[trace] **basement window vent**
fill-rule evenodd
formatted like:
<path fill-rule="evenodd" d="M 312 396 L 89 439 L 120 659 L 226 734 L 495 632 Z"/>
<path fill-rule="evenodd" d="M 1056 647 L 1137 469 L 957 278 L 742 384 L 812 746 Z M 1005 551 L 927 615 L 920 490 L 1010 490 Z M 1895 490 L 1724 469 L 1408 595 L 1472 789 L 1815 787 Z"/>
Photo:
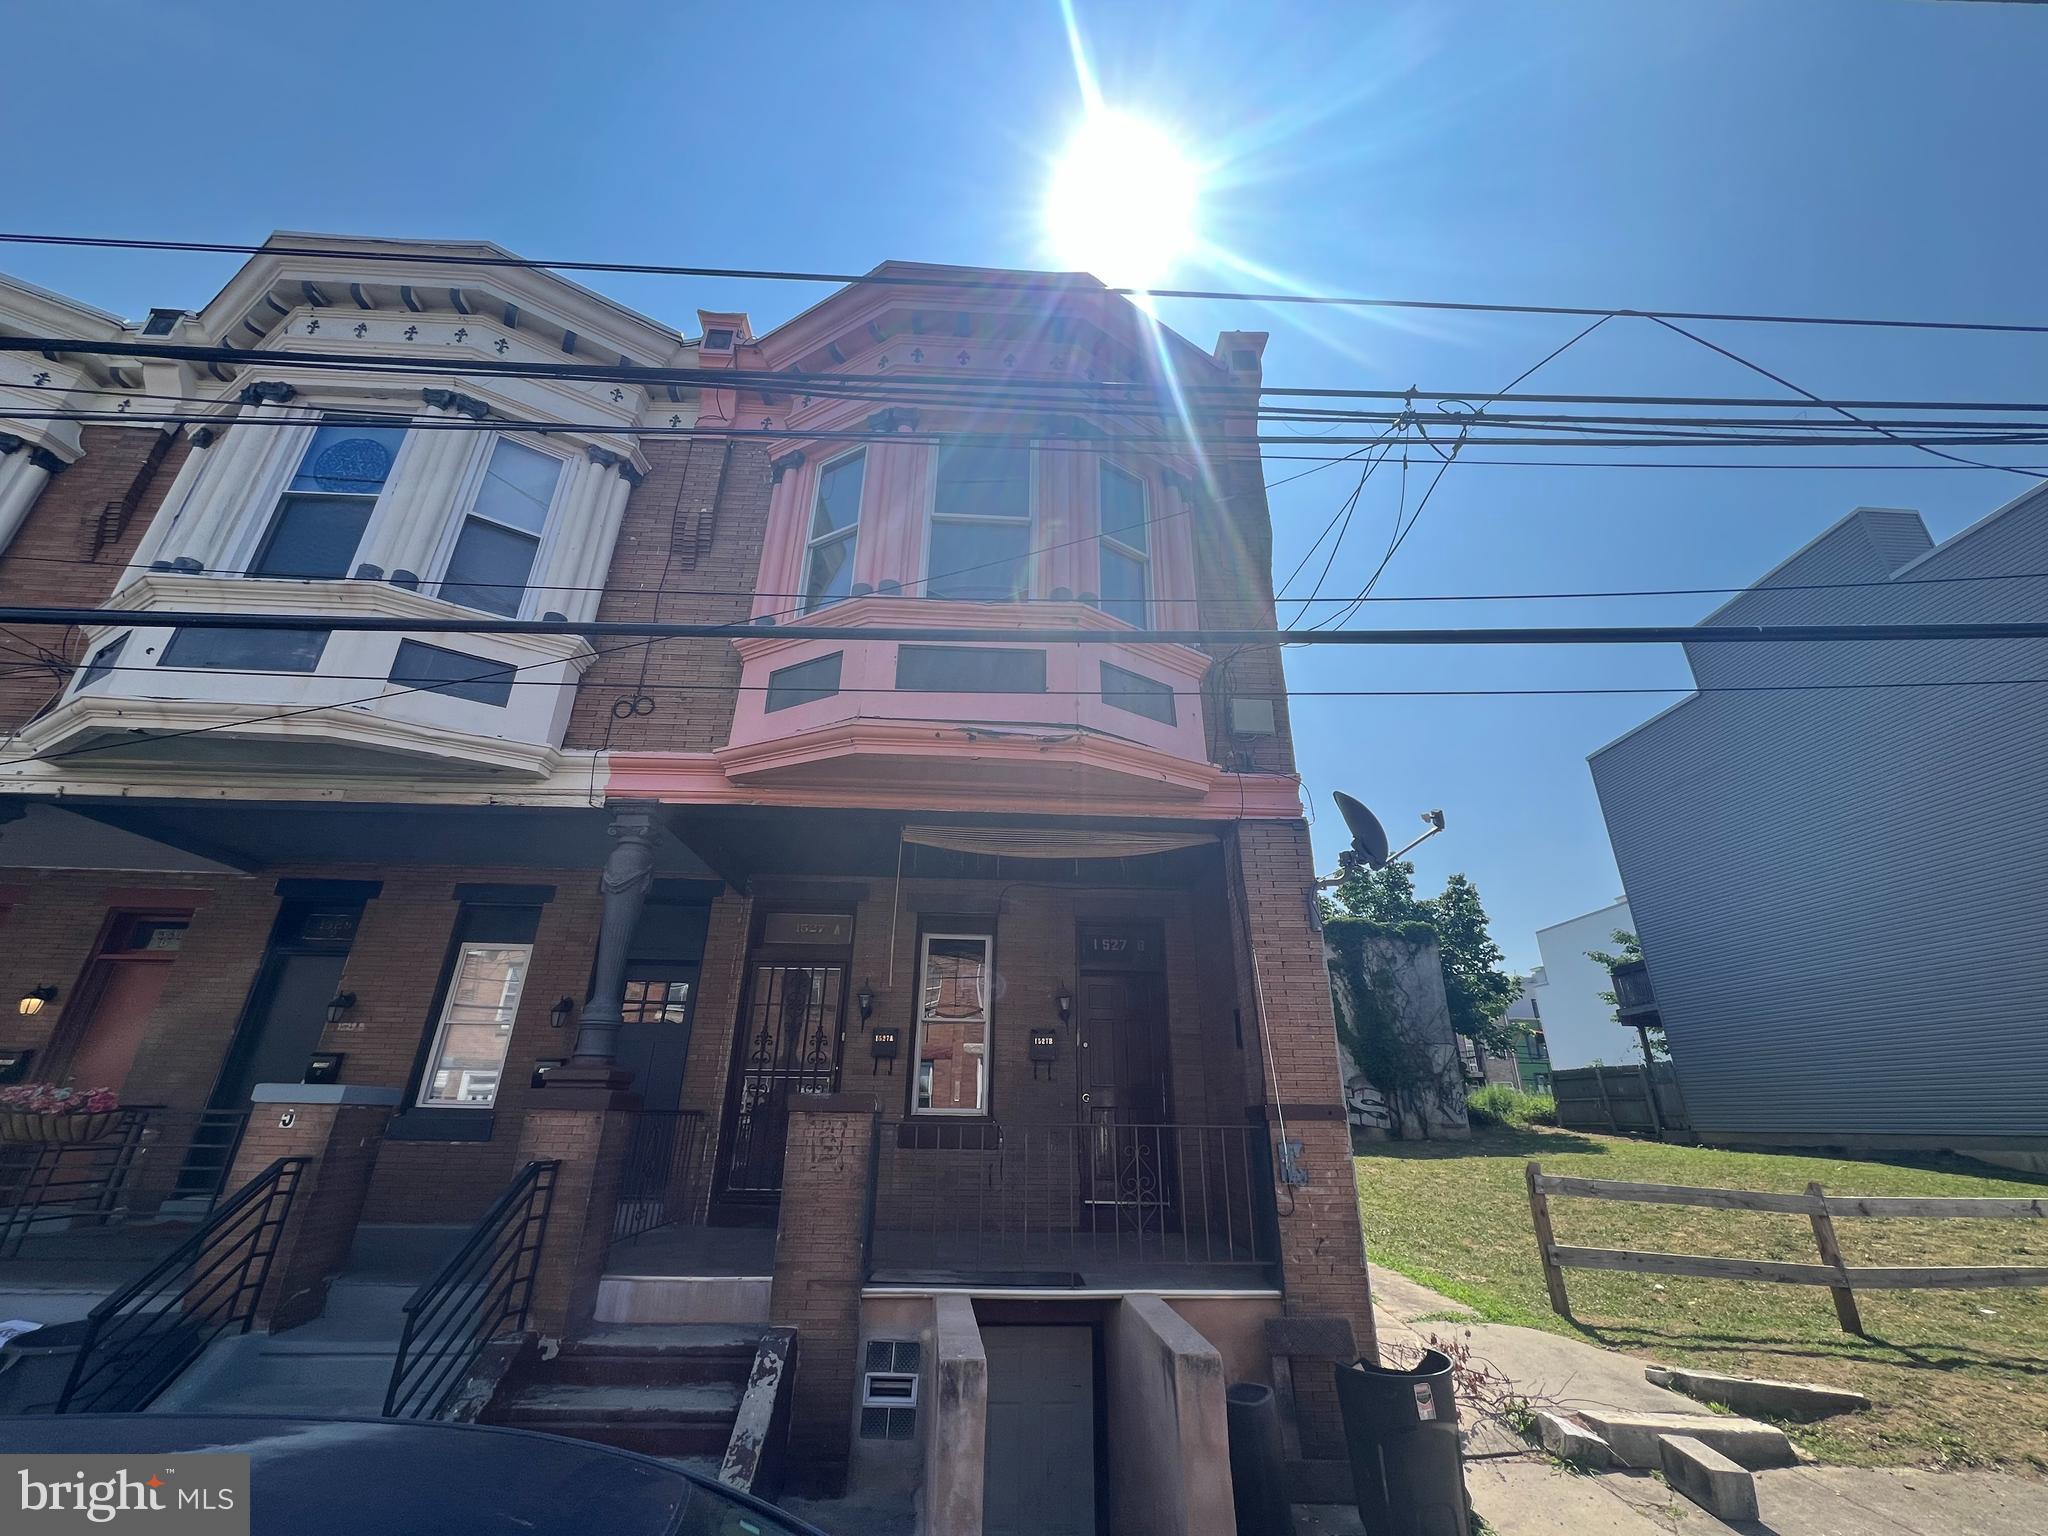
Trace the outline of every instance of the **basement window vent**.
<path fill-rule="evenodd" d="M 869 1340 L 865 1349 L 859 1434 L 862 1439 L 905 1441 L 915 1438 L 922 1346 L 915 1340 Z"/>

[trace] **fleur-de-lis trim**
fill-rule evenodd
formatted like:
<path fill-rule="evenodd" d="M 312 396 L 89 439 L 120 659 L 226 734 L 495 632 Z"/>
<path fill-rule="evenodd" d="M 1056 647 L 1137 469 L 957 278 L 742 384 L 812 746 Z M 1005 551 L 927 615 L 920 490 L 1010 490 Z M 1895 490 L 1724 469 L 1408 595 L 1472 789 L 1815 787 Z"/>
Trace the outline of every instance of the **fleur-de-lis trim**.
<path fill-rule="evenodd" d="M 499 337 L 494 344 L 496 352 L 502 356 L 509 348 L 509 341 L 503 337 Z"/>
<path fill-rule="evenodd" d="M 306 327 L 306 334 L 316 334 L 320 328 L 320 323 L 319 319 L 315 318 L 309 321 Z"/>
<path fill-rule="evenodd" d="M 466 327 L 458 327 L 453 334 L 454 341 L 461 342 L 466 341 L 468 334 Z"/>
<path fill-rule="evenodd" d="M 367 335 L 368 327 L 366 322 L 358 322 L 353 328 L 353 333 L 355 337 L 359 339 Z"/>
<path fill-rule="evenodd" d="M 610 392 L 610 399 L 615 403 L 623 402 L 625 398 L 625 393 L 623 389 L 619 387 L 614 387 Z"/>
<path fill-rule="evenodd" d="M 403 333 L 405 339 L 410 340 L 416 339 L 419 331 L 418 325 L 409 325 Z"/>

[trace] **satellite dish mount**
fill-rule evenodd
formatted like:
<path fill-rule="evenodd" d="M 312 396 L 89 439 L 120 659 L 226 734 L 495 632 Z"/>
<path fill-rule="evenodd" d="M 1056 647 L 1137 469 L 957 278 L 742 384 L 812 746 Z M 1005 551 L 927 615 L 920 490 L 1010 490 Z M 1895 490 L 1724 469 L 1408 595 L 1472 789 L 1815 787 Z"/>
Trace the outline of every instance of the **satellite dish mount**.
<path fill-rule="evenodd" d="M 1445 829 L 1445 814 L 1440 809 L 1421 813 L 1427 830 L 1398 850 L 1389 851 L 1389 839 L 1377 817 L 1359 800 L 1341 791 L 1332 791 L 1332 798 L 1352 835 L 1351 845 L 1339 853 L 1338 871 L 1315 881 L 1318 889 L 1334 887 L 1360 869 L 1379 870 L 1402 857 L 1422 842 Z"/>

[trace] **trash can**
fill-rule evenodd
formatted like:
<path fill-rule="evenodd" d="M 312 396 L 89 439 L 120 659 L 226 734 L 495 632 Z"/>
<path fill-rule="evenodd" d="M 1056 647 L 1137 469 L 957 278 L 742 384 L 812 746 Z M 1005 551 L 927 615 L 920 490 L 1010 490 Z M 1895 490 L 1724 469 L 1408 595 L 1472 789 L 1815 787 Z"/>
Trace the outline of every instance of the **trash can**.
<path fill-rule="evenodd" d="M 0 1416 L 53 1413 L 72 1369 L 73 1360 L 85 1341 L 90 1322 L 82 1319 L 18 1333 L 0 1345 Z"/>
<path fill-rule="evenodd" d="M 1464 1483 L 1452 1363 L 1444 1353 L 1431 1348 L 1412 1370 L 1373 1366 L 1362 1361 L 1336 1370 L 1335 1375 L 1360 1519 L 1367 1536 L 1469 1536 L 1470 1510 Z"/>
<path fill-rule="evenodd" d="M 1279 1415 L 1273 1389 L 1260 1384 L 1247 1383 L 1230 1386 L 1226 1393 L 1228 1447 L 1237 1536 L 1295 1536 L 1291 1508 L 1284 1481 Z"/>

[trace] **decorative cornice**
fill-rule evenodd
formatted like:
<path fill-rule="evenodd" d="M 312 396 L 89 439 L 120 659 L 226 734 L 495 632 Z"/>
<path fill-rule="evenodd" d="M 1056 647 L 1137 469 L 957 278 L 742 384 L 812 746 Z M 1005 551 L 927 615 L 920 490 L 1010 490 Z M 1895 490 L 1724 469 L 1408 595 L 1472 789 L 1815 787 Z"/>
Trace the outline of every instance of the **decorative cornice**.
<path fill-rule="evenodd" d="M 905 430 L 916 430 L 919 424 L 919 415 L 915 410 L 904 407 L 892 407 L 871 414 L 865 421 L 865 430 L 877 433 L 894 433 Z"/>
<path fill-rule="evenodd" d="M 26 440 L 13 434 L 5 433 L 0 433 L 0 456 L 10 455 L 25 446 Z"/>
<path fill-rule="evenodd" d="M 203 426 L 194 430 L 191 435 L 192 446 L 196 449 L 204 449 L 210 447 L 217 437 L 215 430 L 209 426 Z"/>
<path fill-rule="evenodd" d="M 67 462 L 47 449 L 37 445 L 29 450 L 29 463 L 34 467 L 44 470 L 48 475 L 55 476 L 69 467 Z"/>
<path fill-rule="evenodd" d="M 429 407 L 453 412 L 481 422 L 492 414 L 492 407 L 485 401 L 457 391 L 437 388 L 425 388 L 420 392 L 424 401 Z"/>
<path fill-rule="evenodd" d="M 771 484 L 778 484 L 789 471 L 799 468 L 806 462 L 806 457 L 802 450 L 794 450 L 771 461 Z"/>
<path fill-rule="evenodd" d="M 244 405 L 279 404 L 285 403 L 296 397 L 297 391 L 291 384 L 279 381 L 256 381 L 245 386 L 238 392 L 237 399 Z"/>

